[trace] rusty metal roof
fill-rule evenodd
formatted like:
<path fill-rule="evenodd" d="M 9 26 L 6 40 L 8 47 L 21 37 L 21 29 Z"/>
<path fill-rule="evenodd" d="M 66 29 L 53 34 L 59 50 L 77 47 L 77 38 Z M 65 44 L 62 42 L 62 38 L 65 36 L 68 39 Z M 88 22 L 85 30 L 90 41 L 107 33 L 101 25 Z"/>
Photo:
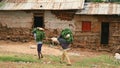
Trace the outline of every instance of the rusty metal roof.
<path fill-rule="evenodd" d="M 78 9 L 82 9 L 84 4 L 84 0 L 2 0 L 2 2 L 0 2 L 0 10 L 67 10 Z"/>
<path fill-rule="evenodd" d="M 77 11 L 76 14 L 90 14 L 93 15 L 91 14 L 96 15 L 107 15 L 120 14 L 120 4 L 114 3 L 85 3 L 84 8 L 82 11 L 80 10 Z"/>

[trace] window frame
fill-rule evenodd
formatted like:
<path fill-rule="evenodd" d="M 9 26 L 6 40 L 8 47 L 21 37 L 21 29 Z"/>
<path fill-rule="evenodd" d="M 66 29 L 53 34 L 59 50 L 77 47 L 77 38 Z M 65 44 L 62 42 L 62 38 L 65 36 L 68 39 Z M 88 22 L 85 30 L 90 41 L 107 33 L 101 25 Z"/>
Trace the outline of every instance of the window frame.
<path fill-rule="evenodd" d="M 91 32 L 91 21 L 82 21 L 82 32 Z"/>

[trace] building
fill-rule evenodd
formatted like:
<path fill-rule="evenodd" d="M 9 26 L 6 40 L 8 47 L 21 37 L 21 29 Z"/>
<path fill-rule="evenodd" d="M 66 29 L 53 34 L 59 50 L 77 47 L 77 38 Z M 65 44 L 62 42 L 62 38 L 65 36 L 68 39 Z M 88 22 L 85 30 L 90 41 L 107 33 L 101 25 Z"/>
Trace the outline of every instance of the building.
<path fill-rule="evenodd" d="M 110 51 L 111 50 L 115 48 L 116 48 L 116 46 L 120 45 L 120 4 L 114 3 L 103 2 L 101 3 L 92 3 L 94 2 L 84 4 L 84 0 L 17 0 L 0 0 L 0 39 L 2 40 L 6 40 L 8 39 L 14 41 L 20 41 L 24 42 L 33 39 L 32 33 L 31 32 L 34 27 L 41 27 L 45 28 L 46 33 L 47 37 L 49 37 L 58 36 L 58 35 L 61 30 L 62 29 L 66 28 L 70 28 L 73 31 L 74 37 L 73 47 L 81 47 L 93 49 L 97 49 L 100 47 L 111 47 Z"/>
<path fill-rule="evenodd" d="M 45 28 L 45 30 L 48 38 L 49 37 L 56 36 L 56 34 L 58 34 L 61 29 L 66 28 L 71 28 L 72 30 L 76 29 L 72 26 L 74 26 L 74 17 L 75 13 L 78 9 L 82 9 L 84 4 L 84 0 L 0 0 L 0 39 L 2 40 L 6 40 L 8 39 L 14 41 L 21 41 L 23 42 L 31 40 L 33 37 L 31 32 L 34 27 L 41 27 Z"/>
<path fill-rule="evenodd" d="M 120 44 L 120 39 L 119 41 L 120 37 L 120 4 L 114 3 L 85 3 L 84 8 L 81 12 L 81 10 L 78 10 L 76 13 L 75 19 L 76 33 L 76 37 L 77 35 L 76 39 L 80 41 L 77 42 L 79 46 L 80 44 L 85 47 L 94 48 L 92 49 L 97 49 L 102 46 L 106 47 L 110 47 L 110 49 L 112 49 L 117 48 Z"/>

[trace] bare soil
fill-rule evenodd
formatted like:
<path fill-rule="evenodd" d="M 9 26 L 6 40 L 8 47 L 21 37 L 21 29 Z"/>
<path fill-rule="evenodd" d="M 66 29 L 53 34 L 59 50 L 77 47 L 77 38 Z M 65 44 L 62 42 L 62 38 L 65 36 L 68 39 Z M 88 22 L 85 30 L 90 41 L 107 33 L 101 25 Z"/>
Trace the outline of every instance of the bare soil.
<path fill-rule="evenodd" d="M 17 42 L 5 41 L 0 41 L 0 53 L 17 53 L 36 55 L 37 57 L 37 54 L 36 43 L 33 41 L 26 43 Z M 81 60 L 82 59 L 88 57 L 94 57 L 105 54 L 109 54 L 111 53 L 104 52 L 90 51 L 92 50 L 77 48 L 71 48 L 68 52 L 68 53 L 71 57 L 69 58 L 71 58 L 71 62 L 74 63 Z M 39 67 L 44 68 L 49 68 L 44 64 L 32 63 L 32 66 L 31 64 L 23 63 L 7 62 L 0 62 L 0 68 L 41 68 Z M 44 55 L 50 55 L 61 56 L 62 52 L 61 47 L 59 45 L 51 47 L 49 47 L 51 46 L 47 44 L 43 44 L 42 51 Z M 63 68 L 69 68 L 67 67 L 63 65 Z M 77 56 L 77 58 L 73 57 L 71 56 Z M 54 67 L 55 68 L 57 67 L 52 66 L 52 68 Z M 73 67 L 76 68 L 80 68 L 78 67 Z M 58 67 L 56 68 L 60 68 L 62 67 Z M 50 64 L 49 66 L 51 66 Z M 70 68 L 72 68 L 71 66 Z"/>
<path fill-rule="evenodd" d="M 18 53 L 31 54 L 36 55 L 37 54 L 36 43 L 33 41 L 26 43 L 17 42 L 5 41 L 0 41 L 0 52 L 9 52 Z M 75 48 L 71 48 L 68 53 L 69 53 L 69 55 L 79 56 L 90 57 L 94 57 L 101 54 L 110 54 L 106 52 L 100 52 L 92 51 L 87 49 Z M 53 55 L 58 56 L 62 54 L 62 51 L 60 46 L 59 45 L 51 47 L 47 44 L 43 44 L 42 51 L 44 55 Z"/>

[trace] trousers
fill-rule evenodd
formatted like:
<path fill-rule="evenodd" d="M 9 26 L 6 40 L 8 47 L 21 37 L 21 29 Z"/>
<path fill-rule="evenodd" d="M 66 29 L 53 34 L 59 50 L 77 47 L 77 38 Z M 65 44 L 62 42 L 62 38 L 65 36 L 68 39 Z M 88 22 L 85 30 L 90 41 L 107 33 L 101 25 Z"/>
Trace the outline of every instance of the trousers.
<path fill-rule="evenodd" d="M 67 64 L 71 64 L 71 62 L 67 52 L 69 50 L 67 49 L 63 49 L 62 60 L 61 58 L 62 63 L 65 59 L 67 60 Z"/>

